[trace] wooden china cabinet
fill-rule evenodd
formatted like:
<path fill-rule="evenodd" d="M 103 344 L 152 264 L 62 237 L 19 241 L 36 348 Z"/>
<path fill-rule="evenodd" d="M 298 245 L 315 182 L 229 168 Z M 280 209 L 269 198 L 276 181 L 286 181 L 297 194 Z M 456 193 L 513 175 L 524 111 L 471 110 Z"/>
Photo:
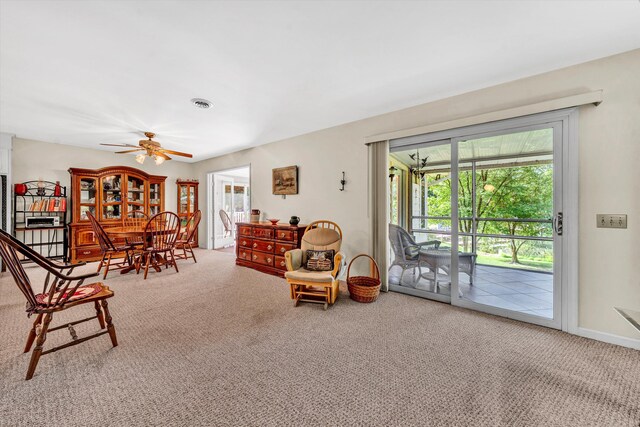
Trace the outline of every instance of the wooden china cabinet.
<path fill-rule="evenodd" d="M 124 166 L 114 166 L 95 170 L 78 168 L 70 168 L 71 182 L 71 222 L 69 226 L 70 257 L 71 262 L 100 260 L 102 255 L 86 213 L 91 212 L 105 229 L 122 226 L 124 220 L 130 212 L 139 211 L 151 216 L 164 210 L 164 188 L 166 176 L 160 176 L 150 175 L 141 170 Z"/>
<path fill-rule="evenodd" d="M 198 209 L 198 186 L 199 182 L 196 180 L 176 180 L 177 188 L 177 203 L 178 211 L 177 213 L 181 222 L 181 228 L 186 227 L 187 221 Z M 196 246 L 198 243 L 198 234 L 196 230 L 194 237 Z"/>

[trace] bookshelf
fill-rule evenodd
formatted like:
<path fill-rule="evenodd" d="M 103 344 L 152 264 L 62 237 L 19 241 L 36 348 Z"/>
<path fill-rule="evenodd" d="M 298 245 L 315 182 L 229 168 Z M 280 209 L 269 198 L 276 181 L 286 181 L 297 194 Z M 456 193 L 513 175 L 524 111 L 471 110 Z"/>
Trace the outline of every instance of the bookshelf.
<path fill-rule="evenodd" d="M 68 237 L 66 225 L 67 221 L 67 193 L 65 187 L 53 182 L 45 181 L 29 181 L 16 186 L 21 186 L 20 191 L 14 190 L 13 217 L 13 236 L 42 255 L 49 258 L 68 260 Z"/>

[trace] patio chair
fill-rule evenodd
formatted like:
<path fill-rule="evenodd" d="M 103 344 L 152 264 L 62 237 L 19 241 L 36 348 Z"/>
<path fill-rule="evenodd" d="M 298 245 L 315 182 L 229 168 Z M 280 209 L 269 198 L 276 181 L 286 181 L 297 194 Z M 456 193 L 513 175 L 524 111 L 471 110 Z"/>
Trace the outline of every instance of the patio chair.
<path fill-rule="evenodd" d="M 233 235 L 232 222 L 228 213 L 222 209 L 220 209 L 219 212 L 220 217 L 224 227 L 224 237 L 232 236 Z"/>
<path fill-rule="evenodd" d="M 18 287 L 27 300 L 26 309 L 28 317 L 36 313 L 36 318 L 29 332 L 23 353 L 29 352 L 35 340 L 36 345 L 32 353 L 25 380 L 30 380 L 33 376 L 41 356 L 67 347 L 76 345 L 105 334 L 109 334 L 113 348 L 118 345 L 115 330 L 106 300 L 114 295 L 110 289 L 101 283 L 83 284 L 86 279 L 97 276 L 98 272 L 70 276 L 73 266 L 52 262 L 20 242 L 4 231 L 0 230 L 0 256 L 14 279 Z M 72 322 L 65 318 L 65 324 L 55 327 L 49 327 L 54 314 L 77 305 L 94 303 L 96 315 Z M 44 282 L 42 293 L 35 294 L 30 279 L 22 265 L 20 257 L 28 259 L 47 272 Z M 72 338 L 70 342 L 42 351 L 48 333 L 61 329 L 68 329 Z M 79 339 L 73 325 L 94 319 L 98 320 L 101 331 Z"/>
<path fill-rule="evenodd" d="M 402 271 L 399 281 L 402 284 L 402 279 L 405 272 L 409 268 L 413 269 L 415 281 L 419 280 L 422 274 L 421 268 L 420 249 L 438 249 L 441 242 L 437 240 L 432 240 L 420 243 L 416 243 L 412 236 L 405 229 L 393 224 L 389 224 L 389 237 L 394 254 L 394 258 L 390 267 L 397 265 L 401 267 Z M 418 276 L 415 278 L 415 268 L 418 268 Z"/>

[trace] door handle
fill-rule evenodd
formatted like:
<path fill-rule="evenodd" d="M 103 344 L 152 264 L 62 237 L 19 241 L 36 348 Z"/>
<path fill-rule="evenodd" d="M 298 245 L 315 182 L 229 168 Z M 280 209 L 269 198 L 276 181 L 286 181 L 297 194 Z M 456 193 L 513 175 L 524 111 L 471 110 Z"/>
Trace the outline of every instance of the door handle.
<path fill-rule="evenodd" d="M 563 234 L 563 214 L 562 212 L 558 212 L 556 216 L 554 216 L 552 223 L 553 229 L 556 234 L 560 236 L 564 235 Z"/>

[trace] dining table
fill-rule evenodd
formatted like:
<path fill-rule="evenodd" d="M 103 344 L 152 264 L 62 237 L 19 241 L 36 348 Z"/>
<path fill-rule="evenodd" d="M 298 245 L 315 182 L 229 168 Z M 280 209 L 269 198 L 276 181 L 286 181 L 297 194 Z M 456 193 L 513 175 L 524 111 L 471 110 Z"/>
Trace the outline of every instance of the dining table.
<path fill-rule="evenodd" d="M 105 232 L 108 234 L 111 239 L 124 239 L 127 241 L 137 240 L 141 240 L 144 235 L 145 227 L 143 226 L 120 226 L 116 227 L 105 228 Z M 123 268 L 120 272 L 120 274 L 125 274 L 135 270 L 135 265 L 133 262 L 130 266 Z"/>

